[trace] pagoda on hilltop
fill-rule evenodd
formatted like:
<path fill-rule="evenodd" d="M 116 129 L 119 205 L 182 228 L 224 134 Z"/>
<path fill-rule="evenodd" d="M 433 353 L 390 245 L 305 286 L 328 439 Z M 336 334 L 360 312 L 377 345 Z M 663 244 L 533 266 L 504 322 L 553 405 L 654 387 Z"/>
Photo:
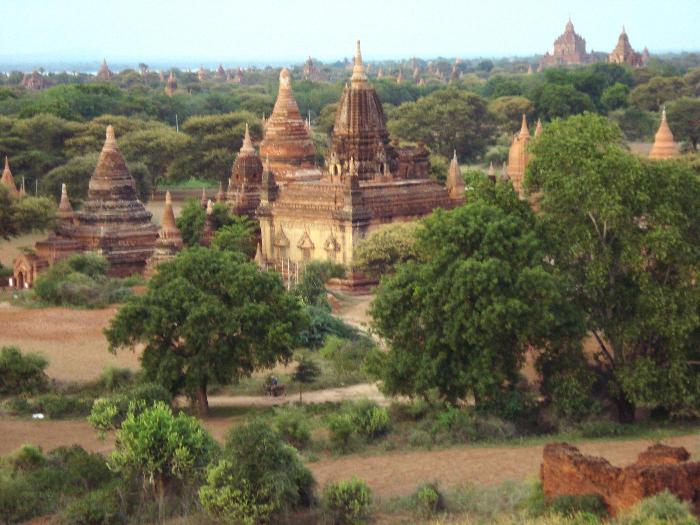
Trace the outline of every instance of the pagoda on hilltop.
<path fill-rule="evenodd" d="M 581 65 L 593 62 L 593 57 L 586 52 L 586 43 L 585 39 L 576 33 L 571 19 L 569 19 L 565 27 L 565 31 L 555 40 L 552 53 L 547 52 L 542 58 L 539 65 L 540 70 L 549 67 L 571 65 Z"/>
<path fill-rule="evenodd" d="M 321 174 L 315 164 L 315 148 L 306 124 L 302 118 L 296 101 L 292 92 L 290 72 L 284 67 L 279 74 L 279 90 L 272 114 L 264 123 L 264 137 L 260 145 L 260 156 L 269 160 L 278 182 L 285 183 L 289 178 L 309 176 L 318 178 Z"/>
<path fill-rule="evenodd" d="M 254 219 L 256 210 L 260 202 L 260 194 L 262 181 L 263 165 L 253 145 L 249 131 L 248 124 L 246 124 L 244 139 L 242 146 L 232 166 L 226 199 L 232 211 L 239 215 L 246 215 Z"/>
<path fill-rule="evenodd" d="M 662 111 L 662 115 L 660 125 L 655 136 L 654 143 L 649 154 L 649 158 L 655 160 L 672 158 L 679 155 L 679 150 L 667 121 L 665 107 Z"/>
<path fill-rule="evenodd" d="M 104 256 L 110 264 L 108 275 L 124 277 L 143 272 L 147 261 L 153 252 L 158 230 L 151 220 L 151 215 L 137 197 L 135 183 L 117 146 L 113 128 L 109 125 L 106 132 L 106 139 L 93 174 L 89 182 L 88 197 L 79 212 L 74 212 L 70 203 L 66 186 L 62 186 L 61 200 L 57 216 L 58 222 L 56 229 L 47 239 L 36 243 L 34 252 L 25 253 L 16 258 L 13 265 L 14 285 L 20 287 L 31 287 L 39 271 L 75 253 L 92 252 Z"/>
<path fill-rule="evenodd" d="M 170 191 L 166 191 L 165 202 L 161 226 L 155 244 L 153 255 L 148 259 L 145 273 L 148 277 L 157 272 L 157 267 L 162 263 L 173 259 L 183 247 L 183 242 L 180 230 L 177 226 L 172 206 L 172 201 Z"/>
<path fill-rule="evenodd" d="M 261 244 L 256 260 L 263 266 L 273 266 L 284 272 L 313 260 L 330 260 L 351 268 L 355 245 L 369 233 L 384 224 L 413 220 L 429 214 L 436 208 L 451 208 L 464 201 L 464 184 L 454 165 L 446 187 L 430 179 L 428 175 L 428 150 L 423 146 L 398 148 L 391 144 L 381 103 L 374 88 L 368 81 L 358 41 L 349 85 L 345 86 L 337 110 L 329 154 L 322 177 L 315 179 L 293 178 L 284 185 L 278 184 L 271 157 L 263 171 L 259 206 L 257 212 L 261 230 Z M 351 275 L 348 284 L 362 285 L 361 276 Z M 261 157 L 265 155 L 261 145 Z"/>
<path fill-rule="evenodd" d="M 96 75 L 96 79 L 104 81 L 108 81 L 112 78 L 113 74 L 106 63 L 106 59 L 103 59 L 103 62 Z"/>
<path fill-rule="evenodd" d="M 639 67 L 643 65 L 643 59 L 642 55 L 634 50 L 631 45 L 627 34 L 623 25 L 616 47 L 608 56 L 608 62 L 616 64 L 626 64 L 635 67 Z"/>

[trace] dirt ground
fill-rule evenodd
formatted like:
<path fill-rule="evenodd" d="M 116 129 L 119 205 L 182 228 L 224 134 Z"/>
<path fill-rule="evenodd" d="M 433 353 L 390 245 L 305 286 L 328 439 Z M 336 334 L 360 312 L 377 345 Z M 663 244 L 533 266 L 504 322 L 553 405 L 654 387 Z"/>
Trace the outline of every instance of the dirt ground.
<path fill-rule="evenodd" d="M 16 345 L 24 352 L 35 352 L 44 355 L 49 361 L 47 372 L 50 377 L 62 381 L 84 382 L 96 379 L 106 366 L 128 367 L 136 371 L 139 367 L 138 354 L 128 351 L 119 351 L 116 356 L 108 352 L 103 330 L 116 311 L 117 307 L 95 310 L 76 310 L 64 308 L 20 308 L 11 306 L 6 303 L 0 303 L 0 326 L 5 327 L 0 332 L 0 346 Z"/>

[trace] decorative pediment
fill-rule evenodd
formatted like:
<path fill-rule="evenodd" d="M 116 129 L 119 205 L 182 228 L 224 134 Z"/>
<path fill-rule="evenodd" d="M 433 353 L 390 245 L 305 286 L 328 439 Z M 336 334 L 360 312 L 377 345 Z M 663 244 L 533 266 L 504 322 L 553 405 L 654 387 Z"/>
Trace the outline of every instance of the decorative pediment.
<path fill-rule="evenodd" d="M 315 247 L 308 233 L 308 231 L 305 231 L 303 236 L 301 238 L 297 244 L 297 247 L 303 250 L 313 250 Z"/>
<path fill-rule="evenodd" d="M 275 236 L 274 241 L 274 245 L 278 247 L 282 247 L 284 248 L 289 247 L 290 243 L 281 226 L 280 227 Z"/>
<path fill-rule="evenodd" d="M 334 235 L 331 233 L 329 237 L 326 240 L 324 244 L 324 250 L 328 252 L 340 252 L 341 248 L 340 244 Z"/>

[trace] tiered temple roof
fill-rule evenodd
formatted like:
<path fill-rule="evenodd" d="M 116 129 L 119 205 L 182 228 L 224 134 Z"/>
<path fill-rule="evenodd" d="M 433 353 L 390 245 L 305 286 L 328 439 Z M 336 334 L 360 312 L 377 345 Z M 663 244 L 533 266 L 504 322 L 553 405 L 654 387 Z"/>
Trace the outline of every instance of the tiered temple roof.
<path fill-rule="evenodd" d="M 109 68 L 106 62 L 106 59 L 103 59 L 103 62 L 96 76 L 100 80 L 106 81 L 110 80 L 113 75 L 112 71 Z"/>
<path fill-rule="evenodd" d="M 525 114 L 523 114 L 522 119 L 521 128 L 518 134 L 514 135 L 512 143 L 509 151 L 508 160 L 507 174 L 512 183 L 515 190 L 522 196 L 523 190 L 522 185 L 528 158 L 527 146 L 531 138 Z"/>
<path fill-rule="evenodd" d="M 9 160 L 7 156 L 5 156 L 5 161 L 4 168 L 0 182 L 4 186 L 8 189 L 10 196 L 15 197 L 19 197 L 20 193 L 17 187 L 9 165 Z"/>
<path fill-rule="evenodd" d="M 655 137 L 654 143 L 649 154 L 649 159 L 664 159 L 678 156 L 679 152 L 677 144 L 675 143 L 673 135 L 667 122 L 666 112 L 663 108 L 661 122 Z"/>
<path fill-rule="evenodd" d="M 125 276 L 143 272 L 147 259 L 151 256 L 157 234 L 157 228 L 151 221 L 152 214 L 147 211 L 137 196 L 135 183 L 117 146 L 113 127 L 109 125 L 106 132 L 106 139 L 94 172 L 89 182 L 88 197 L 76 215 L 78 224 L 70 236 L 82 244 L 85 250 L 95 251 L 105 256 L 110 263 L 110 274 L 118 276 Z"/>
<path fill-rule="evenodd" d="M 232 166 L 228 192 L 226 198 L 232 210 L 237 214 L 253 217 L 259 204 L 263 170 L 262 163 L 255 150 L 250 135 L 247 123 L 242 147 Z"/>
<path fill-rule="evenodd" d="M 618 43 L 612 52 L 608 55 L 608 60 L 610 63 L 623 64 L 638 67 L 643 65 L 642 55 L 636 52 L 632 47 L 624 27 L 623 25 L 622 31 L 618 39 Z"/>
<path fill-rule="evenodd" d="M 279 90 L 276 102 L 272 113 L 264 126 L 264 138 L 260 145 L 260 155 L 269 159 L 273 170 L 278 180 L 282 182 L 303 170 L 315 170 L 315 148 L 292 92 L 290 72 L 284 67 L 279 74 Z"/>
<path fill-rule="evenodd" d="M 553 66 L 568 65 L 576 65 L 589 63 L 593 58 L 586 52 L 586 40 L 575 32 L 572 21 L 569 19 L 566 25 L 564 33 L 555 40 L 552 55 L 548 51 L 540 62 L 540 69 Z"/>

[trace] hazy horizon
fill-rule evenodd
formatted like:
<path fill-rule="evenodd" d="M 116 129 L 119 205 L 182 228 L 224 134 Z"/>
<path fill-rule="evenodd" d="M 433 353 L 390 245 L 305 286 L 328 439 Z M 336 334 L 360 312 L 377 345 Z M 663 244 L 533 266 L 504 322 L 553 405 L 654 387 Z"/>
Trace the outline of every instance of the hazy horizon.
<path fill-rule="evenodd" d="M 352 4 L 307 0 L 288 2 L 280 0 L 232 1 L 203 0 L 196 6 L 186 0 L 130 0 L 94 2 L 88 0 L 4 0 L 5 23 L 0 34 L 0 66 L 51 66 L 56 64 L 92 66 L 105 58 L 115 70 L 145 62 L 154 67 L 213 65 L 281 65 L 302 63 L 308 55 L 328 63 L 352 56 L 355 39 L 362 39 L 363 55 L 368 62 L 394 59 L 447 57 L 476 58 L 527 57 L 551 51 L 553 40 L 561 33 L 570 15 L 577 32 L 586 39 L 588 51 L 611 52 L 624 24 L 632 46 L 640 52 L 646 45 L 652 54 L 700 50 L 700 5 L 697 0 L 671 0 L 663 3 L 625 0 L 588 0 L 583 8 L 580 3 L 546 0 L 531 2 L 504 0 L 484 4 L 472 1 L 436 0 L 428 2 L 357 0 Z"/>

